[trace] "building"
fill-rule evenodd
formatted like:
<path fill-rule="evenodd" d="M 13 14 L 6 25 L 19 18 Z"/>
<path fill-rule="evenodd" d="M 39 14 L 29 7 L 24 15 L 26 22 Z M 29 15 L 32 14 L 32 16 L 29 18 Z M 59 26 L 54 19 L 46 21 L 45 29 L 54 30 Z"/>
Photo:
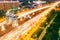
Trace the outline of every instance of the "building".
<path fill-rule="evenodd" d="M 13 7 L 18 7 L 19 5 L 19 1 L 17 0 L 0 0 L 0 10 L 3 10 L 1 9 L 6 10 L 7 10 Z"/>

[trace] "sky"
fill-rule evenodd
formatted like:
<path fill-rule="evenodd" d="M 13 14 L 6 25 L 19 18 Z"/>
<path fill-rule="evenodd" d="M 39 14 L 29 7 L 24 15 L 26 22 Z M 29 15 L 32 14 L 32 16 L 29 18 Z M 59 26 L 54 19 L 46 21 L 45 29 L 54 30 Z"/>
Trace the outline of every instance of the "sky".
<path fill-rule="evenodd" d="M 42 0 L 42 1 L 53 2 L 58 0 Z M 23 0 L 19 0 L 21 1 Z"/>
<path fill-rule="evenodd" d="M 41 0 L 43 1 L 52 2 L 57 1 L 59 0 Z"/>

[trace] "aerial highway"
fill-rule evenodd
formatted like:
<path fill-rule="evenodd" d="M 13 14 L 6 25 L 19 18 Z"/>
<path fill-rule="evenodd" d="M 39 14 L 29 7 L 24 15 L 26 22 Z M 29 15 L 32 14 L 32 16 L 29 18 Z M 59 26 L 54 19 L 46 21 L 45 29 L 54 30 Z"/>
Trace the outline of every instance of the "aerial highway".
<path fill-rule="evenodd" d="M 43 11 L 50 7 L 49 6 L 43 7 L 39 9 L 36 9 L 36 10 L 31 10 L 32 11 L 24 12 L 24 13 L 18 13 L 18 14 L 21 14 L 18 16 L 18 19 L 17 19 L 18 25 L 21 25 L 27 21 L 36 16 L 36 15 L 39 15 L 35 13 L 32 13 L 38 10 L 40 10 L 41 13 Z M 10 21 L 10 24 L 6 24 L 6 21 L 4 21 L 4 22 L 0 23 L 0 28 L 1 28 L 0 31 L 1 32 L 0 35 L 2 35 L 12 30 L 13 29 L 15 28 L 11 26 L 12 23 L 11 23 L 11 21 Z M 10 10 L 7 11 L 7 14 Z M 23 16 L 23 15 L 25 15 Z M 10 26 L 9 26 L 10 25 Z"/>
<path fill-rule="evenodd" d="M 35 40 L 31 38 L 32 34 L 34 33 L 34 30 L 36 32 L 37 29 L 39 29 L 40 26 L 37 26 L 39 24 L 41 25 L 40 23 L 45 21 L 46 19 L 44 19 L 44 18 L 47 18 L 45 17 L 43 18 L 41 16 L 42 20 L 40 19 L 41 21 L 39 23 L 37 23 L 37 25 L 35 24 L 32 29 L 27 32 L 27 33 L 23 34 L 23 36 L 21 37 L 21 39 L 18 40 Z M 39 40 L 42 40 L 42 38 L 43 37 L 45 32 L 46 32 L 46 30 L 50 25 L 53 21 L 57 15 L 55 15 L 55 17 L 51 20 L 50 24 L 47 25 L 47 27 L 43 30 L 43 32 L 42 32 Z M 43 13 L 46 13 L 48 15 L 50 11 L 52 11 L 52 9 L 50 8 L 42 13 L 45 16 Z M 58 5 L 59 3 L 55 4 L 55 6 Z M 52 8 L 54 9 L 54 4 Z M 37 27 L 35 28 L 35 27 Z M 36 25 L 36 26 L 35 25 Z M 32 26 L 31 26 L 32 27 Z"/>
<path fill-rule="evenodd" d="M 22 24 L 21 26 L 20 23 L 19 24 L 20 26 L 17 27 L 12 30 L 8 33 L 7 33 L 1 37 L 0 36 L 0 40 L 22 40 L 27 40 L 29 39 L 25 39 L 22 37 L 23 38 L 23 39 L 22 39 L 21 38 L 22 35 L 23 36 L 24 33 L 25 34 L 27 32 L 31 32 L 27 30 L 31 30 L 29 29 L 34 28 L 38 29 L 40 27 L 38 26 L 37 28 L 32 26 L 36 26 L 36 24 L 39 20 L 39 24 L 40 22 L 44 22 L 44 19 L 42 18 L 47 18 L 45 16 L 49 14 L 60 2 L 57 2 L 55 3 L 49 7 L 48 5 L 48 7 L 44 7 L 33 10 L 29 12 L 26 12 L 26 14 L 20 15 L 18 18 L 20 19 L 18 20 L 23 20 L 19 18 L 25 17 L 26 17 L 25 21 L 24 22 L 22 21 Z M 31 33 L 27 35 L 29 36 L 27 37 L 29 37 L 33 34 Z M 28 21 L 26 21 L 27 19 L 28 17 Z M 21 21 L 18 21 L 20 22 L 21 22 Z M 35 31 L 35 30 L 34 29 L 34 31 Z"/>

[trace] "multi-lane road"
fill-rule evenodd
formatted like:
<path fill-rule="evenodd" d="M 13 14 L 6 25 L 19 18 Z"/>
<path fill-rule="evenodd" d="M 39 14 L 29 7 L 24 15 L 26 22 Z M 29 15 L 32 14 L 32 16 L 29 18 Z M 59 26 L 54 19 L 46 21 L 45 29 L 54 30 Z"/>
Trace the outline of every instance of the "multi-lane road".
<path fill-rule="evenodd" d="M 41 18 L 45 16 L 55 8 L 60 2 L 57 2 L 52 5 L 50 6 L 47 6 L 33 10 L 32 10 L 29 12 L 23 13 L 25 14 L 19 15 L 18 19 L 19 17 L 18 22 L 19 25 L 21 25 L 17 27 L 12 30 L 8 33 L 7 33 L 1 37 L 0 36 L 0 40 L 19 40 L 17 39 L 21 37 L 21 35 L 22 35 L 26 32 L 31 29 L 33 25 L 35 25 L 36 22 Z M 42 20 L 41 19 L 41 21 L 42 21 Z"/>
<path fill-rule="evenodd" d="M 19 13 L 21 15 L 19 15 L 17 20 L 18 22 L 18 24 L 19 26 L 23 24 L 24 23 L 37 15 L 39 15 L 37 13 L 39 12 L 35 13 L 32 13 L 38 10 L 40 10 L 40 12 L 41 12 L 49 8 L 49 6 L 45 6 L 47 7 L 43 7 L 39 9 L 33 10 L 27 12 Z M 0 29 L 1 27 L 0 31 L 0 35 L 2 35 L 12 30 L 13 29 L 15 28 L 11 26 L 11 21 L 10 24 L 6 24 L 6 21 L 5 21 L 1 23 L 0 24 Z M 8 12 L 10 11 L 9 9 Z M 10 25 L 10 26 L 9 27 L 9 25 Z"/>

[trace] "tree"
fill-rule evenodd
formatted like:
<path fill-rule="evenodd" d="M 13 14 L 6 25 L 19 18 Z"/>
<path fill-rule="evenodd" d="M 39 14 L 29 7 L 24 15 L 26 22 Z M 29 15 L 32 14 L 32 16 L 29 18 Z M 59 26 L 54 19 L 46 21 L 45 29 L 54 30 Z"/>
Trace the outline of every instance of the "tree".
<path fill-rule="evenodd" d="M 5 16 L 5 12 L 7 11 L 4 10 L 0 10 L 0 17 L 1 17 Z"/>

